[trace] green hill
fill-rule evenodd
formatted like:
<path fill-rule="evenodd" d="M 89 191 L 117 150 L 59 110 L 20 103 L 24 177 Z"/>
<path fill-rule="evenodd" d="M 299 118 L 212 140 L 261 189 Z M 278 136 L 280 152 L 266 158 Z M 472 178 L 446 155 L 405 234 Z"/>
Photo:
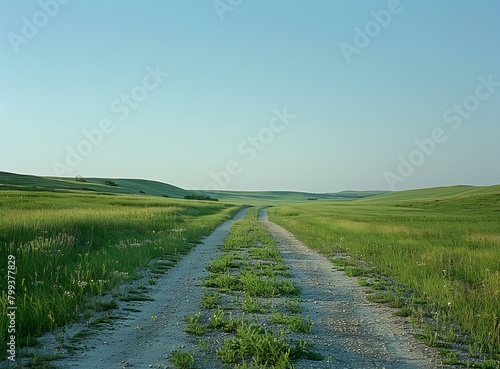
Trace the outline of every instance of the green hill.
<path fill-rule="evenodd" d="M 480 208 L 486 212 L 496 212 L 500 211 L 500 185 L 486 186 L 482 187 L 461 185 L 461 186 L 440 187 L 396 192 L 359 200 L 359 204 L 362 202 L 368 204 L 383 203 L 393 206 L 422 209 L 445 210 L 470 211 L 476 211 Z"/>
<path fill-rule="evenodd" d="M 165 196 L 173 198 L 183 198 L 187 195 L 199 194 L 206 195 L 224 202 L 240 204 L 248 204 L 257 206 L 282 205 L 293 203 L 335 200 L 354 200 L 358 203 L 383 203 L 390 206 L 429 209 L 450 208 L 460 203 L 460 209 L 475 209 L 479 207 L 489 210 L 500 207 L 500 185 L 483 187 L 469 186 L 461 186 L 441 187 L 394 192 L 378 191 L 345 191 L 337 193 L 326 193 L 322 194 L 303 192 L 279 191 L 191 191 L 157 181 L 140 179 L 100 178 L 86 178 L 78 181 L 74 178 L 43 177 L 10 173 L 0 171 L 0 189 L 12 189 L 30 191 L 79 191 L 95 193 L 118 194 L 133 194 L 147 196 Z"/>
<path fill-rule="evenodd" d="M 228 191 L 221 190 L 217 191 L 199 191 L 199 192 L 212 197 L 217 198 L 221 201 L 233 203 L 240 203 L 258 205 L 282 204 L 299 202 L 303 202 L 319 200 L 352 200 L 380 194 L 387 193 L 383 191 L 347 191 L 336 193 L 323 193 L 323 194 L 303 192 L 283 191 Z"/>
<path fill-rule="evenodd" d="M 198 194 L 206 195 L 224 202 L 241 204 L 262 205 L 280 204 L 318 200 L 352 200 L 384 193 L 383 191 L 346 191 L 338 193 L 321 194 L 300 192 L 282 191 L 191 191 L 157 181 L 139 179 L 95 178 L 81 178 L 79 182 L 74 178 L 43 177 L 0 172 L 0 189 L 36 190 L 51 191 L 78 191 L 104 193 L 129 194 L 138 194 L 150 196 L 166 196 L 174 198 L 183 198 L 187 195 Z"/>
<path fill-rule="evenodd" d="M 139 194 L 153 196 L 166 196 L 174 198 L 182 198 L 192 192 L 167 184 L 155 181 L 136 179 L 127 179 L 85 178 L 84 182 L 75 180 L 75 178 L 65 178 L 43 177 L 0 172 L 0 189 L 34 190 L 51 191 L 78 191 L 104 193 L 129 194 Z M 116 186 L 106 184 L 107 180 L 113 182 Z"/>

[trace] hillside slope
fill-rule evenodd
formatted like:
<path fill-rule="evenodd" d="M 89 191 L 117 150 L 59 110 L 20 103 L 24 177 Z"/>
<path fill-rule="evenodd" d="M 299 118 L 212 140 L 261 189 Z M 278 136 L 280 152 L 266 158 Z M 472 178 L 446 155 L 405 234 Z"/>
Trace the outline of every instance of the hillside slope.
<path fill-rule="evenodd" d="M 105 193 L 128 194 L 140 194 L 154 196 L 166 196 L 174 198 L 181 198 L 193 192 L 179 188 L 175 186 L 155 181 L 139 179 L 117 179 L 95 178 L 85 178 L 85 182 L 80 182 L 72 178 L 41 177 L 37 176 L 16 174 L 4 172 L 0 172 L 0 188 L 7 189 L 30 190 L 59 191 L 79 191 Z M 116 186 L 111 186 L 104 183 L 108 181 L 116 182 Z"/>
<path fill-rule="evenodd" d="M 500 211 L 500 185 L 486 186 L 482 187 L 474 186 L 461 186 L 440 187 L 396 192 L 359 200 L 359 203 L 371 204 L 382 203 L 391 206 L 414 208 L 438 210 L 477 211 L 479 209 L 488 212 L 495 212 Z"/>

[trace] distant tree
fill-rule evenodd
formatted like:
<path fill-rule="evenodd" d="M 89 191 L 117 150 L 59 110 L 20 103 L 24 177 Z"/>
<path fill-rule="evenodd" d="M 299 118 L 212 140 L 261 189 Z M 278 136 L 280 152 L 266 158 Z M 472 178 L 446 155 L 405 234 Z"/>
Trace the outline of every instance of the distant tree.
<path fill-rule="evenodd" d="M 214 198 L 211 197 L 207 195 L 193 194 L 191 195 L 187 195 L 183 198 L 190 200 L 196 200 L 213 201 L 218 201 L 218 199 Z"/>
<path fill-rule="evenodd" d="M 110 180 L 106 180 L 104 183 L 109 186 L 118 186 L 114 181 Z"/>
<path fill-rule="evenodd" d="M 75 181 L 80 182 L 87 182 L 82 176 L 78 175 L 77 175 L 75 179 Z"/>

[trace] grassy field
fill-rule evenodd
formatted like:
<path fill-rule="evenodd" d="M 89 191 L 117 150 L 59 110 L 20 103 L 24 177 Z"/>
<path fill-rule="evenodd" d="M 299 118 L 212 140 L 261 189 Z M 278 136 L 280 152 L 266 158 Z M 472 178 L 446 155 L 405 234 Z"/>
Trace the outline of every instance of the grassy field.
<path fill-rule="evenodd" d="M 74 192 L 69 193 L 4 190 L 0 194 L 0 244 L 2 259 L 0 266 L 1 286 L 8 286 L 9 267 L 15 264 L 16 274 L 11 276 L 15 282 L 15 293 L 13 303 L 16 307 L 16 341 L 18 347 L 33 344 L 37 336 L 58 326 L 65 325 L 87 314 L 105 308 L 93 296 L 102 296 L 118 283 L 135 278 L 139 269 L 147 265 L 152 259 L 160 257 L 175 261 L 204 236 L 208 235 L 218 224 L 232 216 L 239 208 L 227 204 L 135 196 L 91 194 Z M 1 288 L 0 311 L 7 312 L 8 288 Z M 0 319 L 0 332 L 7 332 L 9 322 L 5 313 Z M 7 334 L 1 334 L 0 345 L 6 347 Z M 1 359 L 5 358 L 6 350 L 2 350 Z"/>
<path fill-rule="evenodd" d="M 37 191 L 79 191 L 93 193 L 132 194 L 140 194 L 146 196 L 151 196 L 176 198 L 180 198 L 193 193 L 175 186 L 155 181 L 139 179 L 80 178 L 80 182 L 73 178 L 41 177 L 37 176 L 16 174 L 0 171 L 0 189 L 24 190 Z M 105 182 L 112 181 L 115 185 L 111 186 Z"/>
<path fill-rule="evenodd" d="M 457 187 L 410 191 L 390 194 L 349 202 L 318 202 L 285 206 L 270 209 L 269 214 L 271 220 L 287 228 L 308 246 L 330 256 L 342 259 L 336 263 L 346 265 L 346 272 L 362 277 L 369 268 L 372 274 L 381 276 L 374 286 L 377 291 L 374 300 L 391 301 L 422 328 L 424 340 L 431 345 L 446 346 L 458 342 L 467 343 L 472 357 L 487 357 L 494 360 L 500 360 L 500 185 L 486 188 L 459 186 Z M 450 352 L 450 361 L 459 361 Z M 387 293 L 397 293 L 392 297 L 388 297 Z M 361 279 L 361 283 L 367 284 L 367 280 Z M 494 369 L 498 363 L 490 363 Z"/>
<path fill-rule="evenodd" d="M 337 193 L 322 193 L 324 194 L 287 191 L 199 191 L 202 193 L 218 199 L 221 201 L 238 204 L 249 204 L 255 206 L 283 205 L 284 204 L 304 202 L 314 202 L 311 200 L 330 200 L 343 201 L 363 198 L 387 193 L 383 191 L 345 191 Z"/>
<path fill-rule="evenodd" d="M 155 258 L 161 258 L 170 265 L 218 224 L 234 214 L 240 208 L 222 201 L 231 201 L 238 204 L 275 205 L 269 212 L 270 219 L 290 230 L 308 246 L 328 255 L 350 275 L 359 277 L 361 284 L 370 285 L 375 292 L 369 299 L 388 303 L 400 309 L 398 314 L 408 316 L 421 330 L 423 339 L 430 345 L 452 347 L 457 343 L 468 345 L 470 356 L 497 361 L 484 361 L 482 368 L 499 368 L 500 354 L 500 186 L 482 187 L 461 186 L 400 192 L 373 196 L 376 192 L 319 195 L 287 192 L 209 192 L 210 196 L 220 198 L 221 202 L 203 202 L 172 199 L 192 193 L 176 187 L 154 181 L 114 179 L 116 186 L 106 185 L 106 179 L 88 179 L 84 182 L 66 179 L 25 176 L 0 172 L 0 244 L 2 259 L 0 266 L 1 292 L 0 309 L 7 312 L 9 287 L 15 293 L 16 319 L 16 343 L 18 347 L 34 344 L 40 334 L 107 307 L 99 298 L 119 283 L 135 278 L 139 270 Z M 5 313 L 0 319 L 0 331 L 7 332 L 9 321 Z M 449 351 L 449 362 L 458 362 L 462 359 Z M 0 344 L 5 347 L 7 335 L 0 335 Z M 16 274 L 8 273 L 15 263 Z M 0 359 L 6 358 L 3 350 Z"/>

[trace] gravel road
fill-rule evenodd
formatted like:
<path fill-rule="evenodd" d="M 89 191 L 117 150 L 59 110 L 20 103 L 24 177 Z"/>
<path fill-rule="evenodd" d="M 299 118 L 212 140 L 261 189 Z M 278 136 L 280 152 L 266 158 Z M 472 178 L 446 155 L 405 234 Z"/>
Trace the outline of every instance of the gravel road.
<path fill-rule="evenodd" d="M 155 301 L 141 302 L 136 302 L 135 306 L 140 312 L 127 314 L 126 320 L 119 320 L 114 324 L 112 329 L 105 329 L 99 332 L 85 343 L 83 350 L 78 350 L 66 359 L 56 361 L 51 364 L 58 368 L 112 369 L 119 368 L 166 368 L 170 366 L 166 357 L 174 350 L 183 349 L 187 351 L 193 346 L 193 342 L 187 334 L 182 330 L 181 323 L 186 315 L 197 313 L 202 295 L 201 279 L 208 274 L 205 268 L 220 252 L 218 246 L 223 244 L 234 221 L 241 219 L 245 216 L 247 210 L 243 209 L 233 219 L 225 222 L 220 226 L 200 244 L 191 250 L 189 254 L 183 257 L 178 264 L 158 280 L 152 292 L 148 294 Z"/>
<path fill-rule="evenodd" d="M 423 369 L 440 368 L 435 352 L 413 338 L 409 324 L 404 319 L 394 317 L 391 309 L 367 301 L 364 297 L 364 289 L 358 285 L 355 279 L 346 276 L 343 272 L 335 270 L 328 258 L 308 248 L 296 239 L 290 232 L 268 220 L 266 209 L 260 209 L 258 218 L 272 234 L 285 262 L 290 268 L 295 283 L 301 286 L 302 314 L 311 316 L 313 327 L 308 341 L 314 344 L 314 350 L 320 352 L 326 359 L 320 362 L 296 361 L 296 369 L 324 368 L 347 369 Z M 223 244 L 234 221 L 244 218 L 247 209 L 241 211 L 231 220 L 224 223 L 180 261 L 177 265 L 160 278 L 148 294 L 154 301 L 132 303 L 137 312 L 128 312 L 108 327 L 97 331 L 78 344 L 76 352 L 50 364 L 57 368 L 113 369 L 118 368 L 157 368 L 162 369 L 172 367 L 167 358 L 173 350 L 196 351 L 196 341 L 183 331 L 183 317 L 197 313 L 203 292 L 201 281 L 207 275 L 206 266 L 222 252 L 218 246 Z M 55 340 L 45 348 L 50 352 L 57 345 Z M 119 311 L 124 312 L 123 307 L 132 307 L 130 303 L 120 303 Z M 212 360 L 205 360 L 212 364 L 198 369 L 214 369 Z"/>
<path fill-rule="evenodd" d="M 315 345 L 315 349 L 328 358 L 329 363 L 320 362 L 316 364 L 309 362 L 303 364 L 297 363 L 295 368 L 324 368 L 347 369 L 378 368 L 393 369 L 428 369 L 440 367 L 432 351 L 421 342 L 413 338 L 409 324 L 402 319 L 393 316 L 391 309 L 369 302 L 365 299 L 363 289 L 358 284 L 355 278 L 348 277 L 342 272 L 334 269 L 330 259 L 308 248 L 285 229 L 268 220 L 267 209 L 259 209 L 259 219 L 271 233 L 275 240 L 285 262 L 294 276 L 294 280 L 302 289 L 302 308 L 305 315 L 310 315 L 313 322 L 313 328 L 309 340 Z"/>

